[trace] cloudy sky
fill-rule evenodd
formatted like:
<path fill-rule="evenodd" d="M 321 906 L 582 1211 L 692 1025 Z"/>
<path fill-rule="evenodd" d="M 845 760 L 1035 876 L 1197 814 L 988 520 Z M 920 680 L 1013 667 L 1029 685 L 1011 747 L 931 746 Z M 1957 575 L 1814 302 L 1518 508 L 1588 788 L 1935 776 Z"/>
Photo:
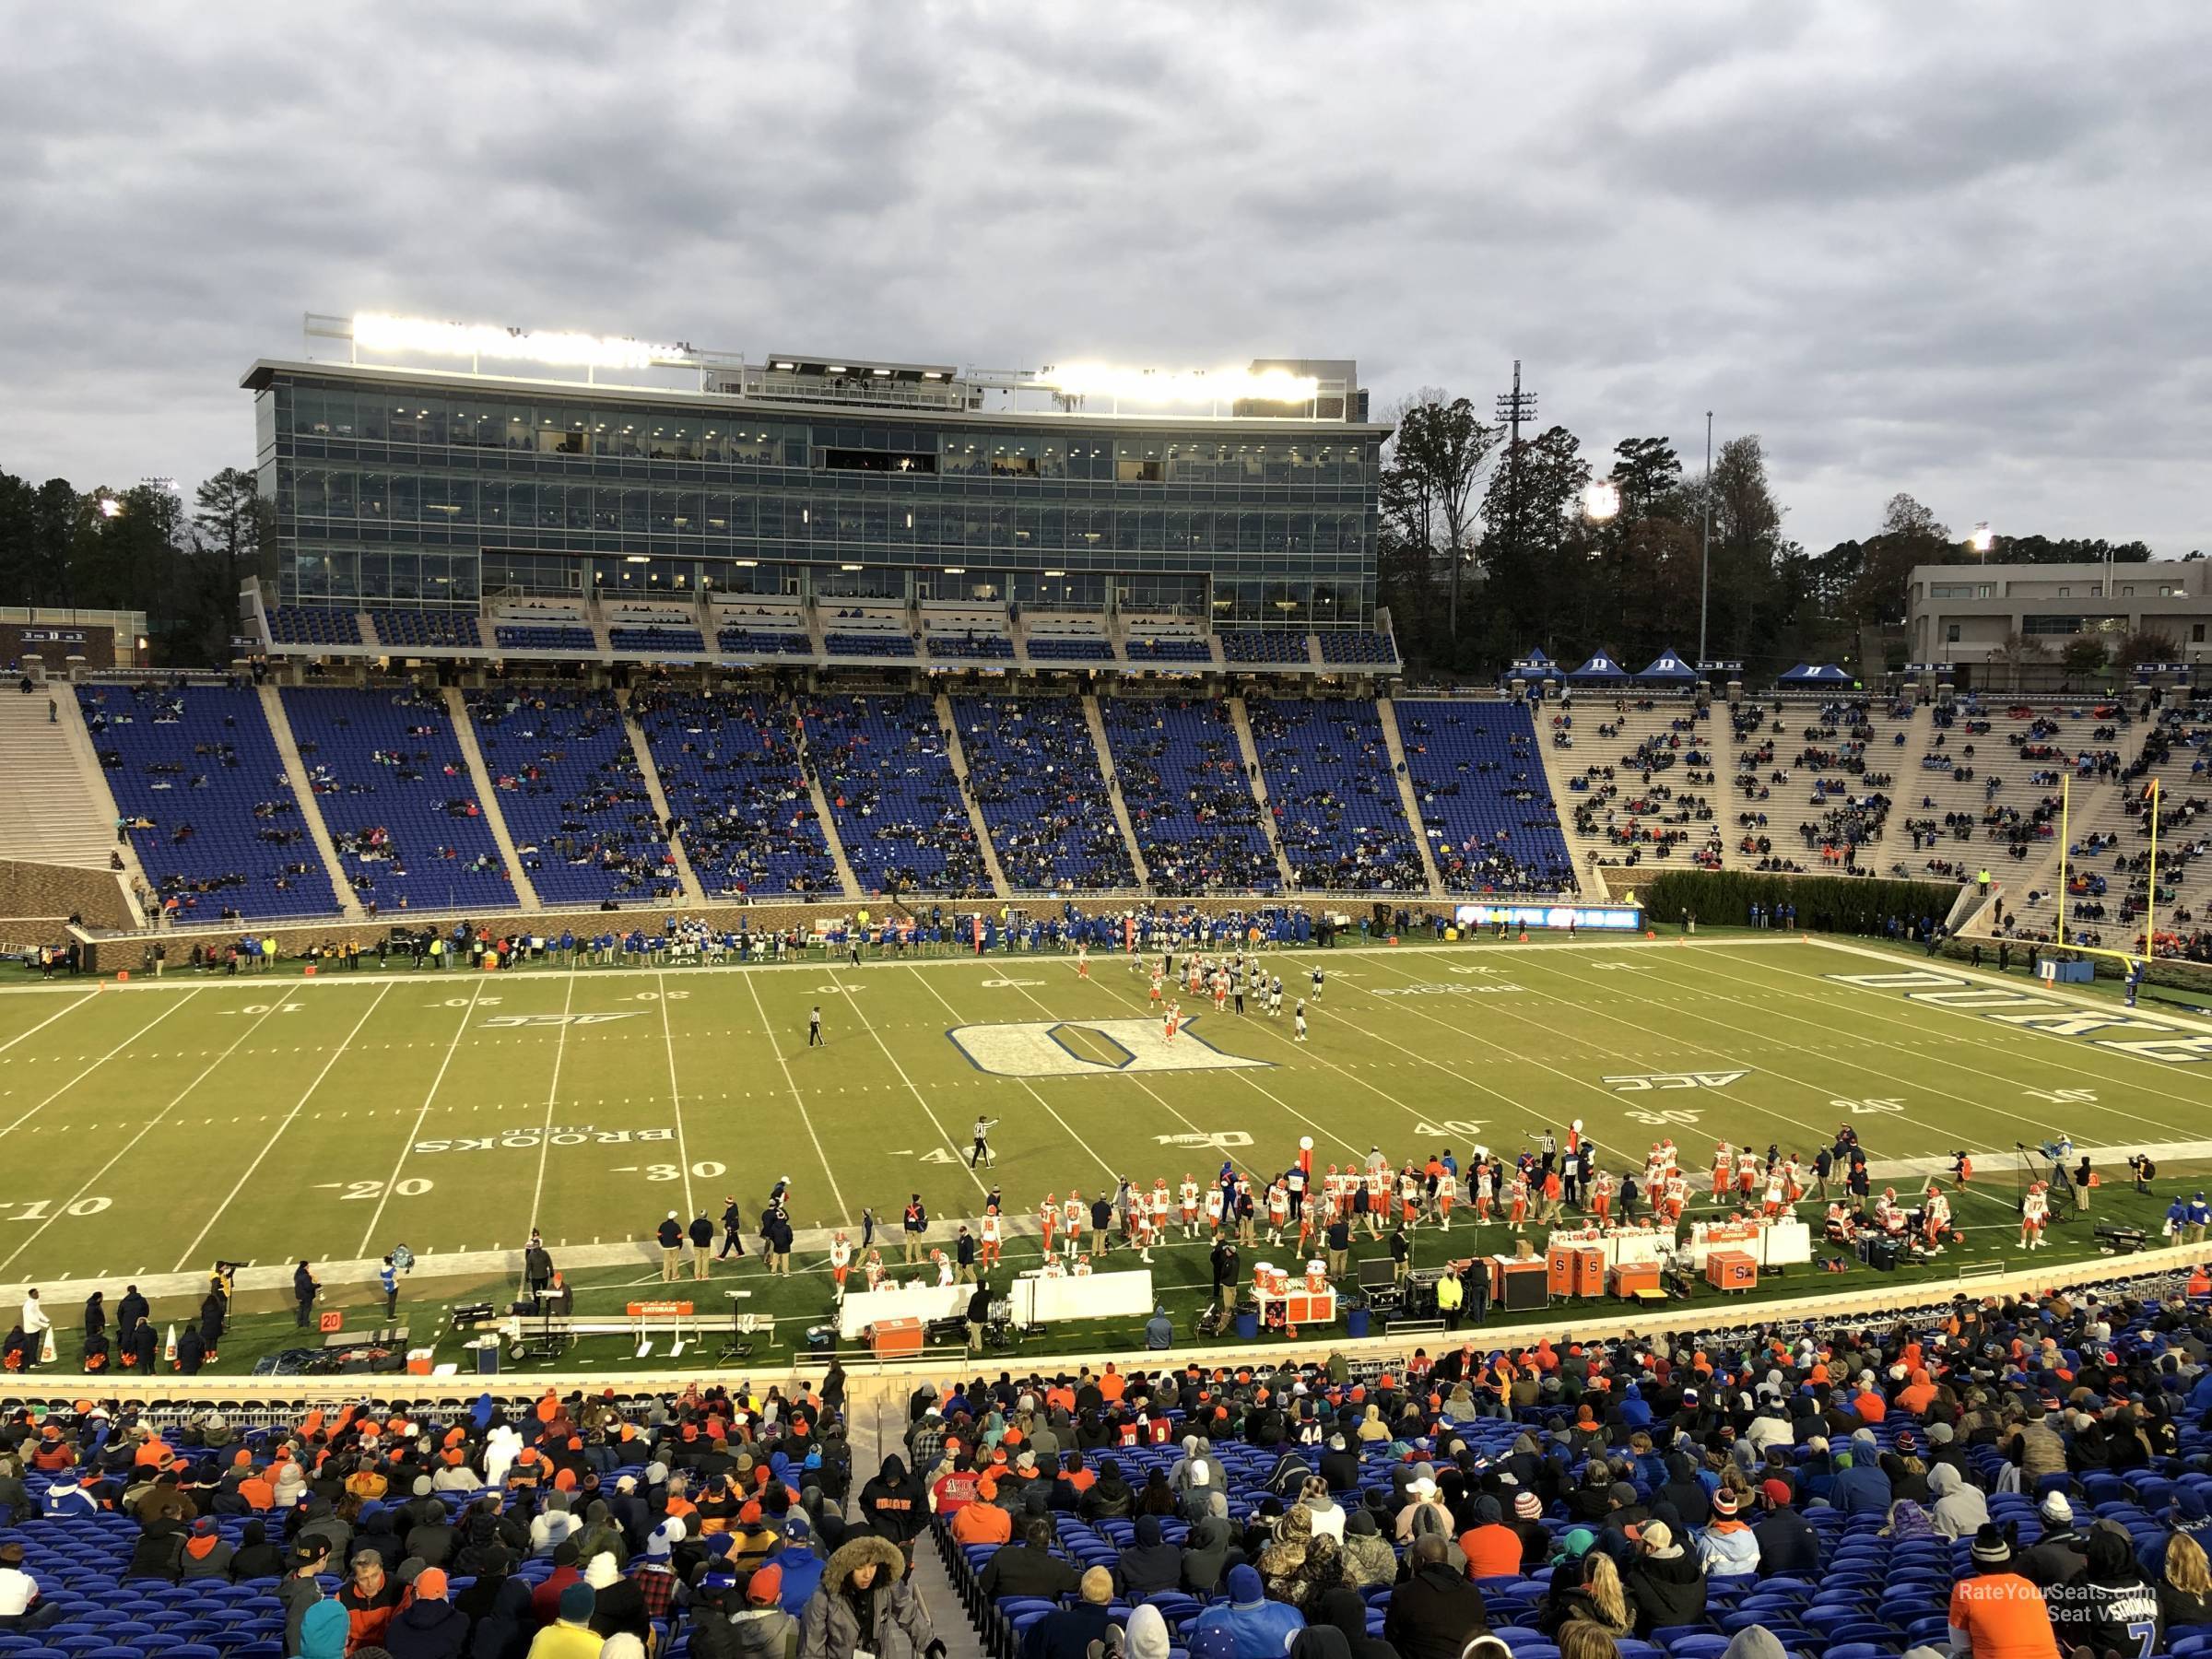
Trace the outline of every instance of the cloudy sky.
<path fill-rule="evenodd" d="M 251 463 L 250 360 L 300 353 L 301 312 L 365 310 L 682 339 L 755 355 L 796 348 L 1003 368 L 1081 359 L 1189 367 L 1277 355 L 1356 356 L 1380 406 L 1425 385 L 1490 400 L 1519 357 L 1542 409 L 1596 450 L 1653 431 L 1697 453 L 1708 407 L 1720 435 L 1761 433 L 1794 536 L 1813 549 L 1873 530 L 1888 495 L 1909 488 L 1954 527 L 2147 538 L 2162 557 L 2212 545 L 2207 527 L 2212 130 L 2204 95 L 2212 8 L 2197 4 L 1816 4 L 1796 0 L 1435 5 L 932 3 L 735 6 L 72 4 L 6 6 L 0 95 L 0 468 L 89 487 Z"/>

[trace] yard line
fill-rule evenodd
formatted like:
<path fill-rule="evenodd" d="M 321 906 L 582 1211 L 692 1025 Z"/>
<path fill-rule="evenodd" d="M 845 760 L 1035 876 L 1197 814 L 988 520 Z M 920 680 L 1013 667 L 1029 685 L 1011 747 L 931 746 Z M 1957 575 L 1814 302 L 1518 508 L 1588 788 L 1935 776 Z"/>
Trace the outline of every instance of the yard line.
<path fill-rule="evenodd" d="M 922 1107 L 946 1145 L 953 1150 L 957 1158 L 959 1146 L 947 1135 L 926 1099 L 912 1080 L 887 1042 L 868 1019 L 860 1005 L 843 987 L 835 969 L 828 969 L 832 983 L 846 996 L 847 1004 L 889 1061 L 904 1085 Z M 979 1193 L 988 1194 L 989 1189 L 971 1166 L 965 1166 Z"/>
<path fill-rule="evenodd" d="M 1015 1078 L 1070 1138 L 1106 1171 L 1109 1176 L 1118 1178 L 1114 1166 L 1084 1139 L 1028 1078 Z M 958 1023 L 967 1023 L 940 991 L 924 976 L 922 981 Z M 971 1175 L 980 1188 L 982 1184 L 971 1168 Z M 959 1147 L 954 1144 L 956 1155 Z"/>
<path fill-rule="evenodd" d="M 409 1131 L 403 1143 L 390 1176 L 386 1180 L 356 1255 L 367 1258 L 382 1213 L 404 1168 L 406 1158 L 418 1138 L 443 1079 L 469 1029 L 469 1024 L 488 975 L 479 975 L 475 988 Z"/>
<path fill-rule="evenodd" d="M 657 996 L 667 1063 L 679 1166 L 684 1188 L 686 1215 L 693 1217 L 699 1213 L 694 1206 L 691 1165 L 688 1157 L 681 1105 L 681 1092 L 667 1008 L 668 1003 L 665 972 L 656 971 Z"/>
<path fill-rule="evenodd" d="M 1951 974 L 2051 1005 L 2056 1010 L 2096 1006 L 2093 1002 L 2049 993 L 2039 985 L 1980 972 L 1940 958 L 1925 971 Z M 1892 994 L 1876 987 L 1844 984 L 1822 975 L 1759 965 L 1767 971 L 1883 1000 Z M 2144 1018 L 2171 1028 L 2178 1034 L 2200 1034 L 2206 1028 L 2147 1009 L 2127 1010 L 2114 1006 L 2112 1018 Z M 2115 1081 L 2111 1073 L 2050 1059 L 2038 1059 L 2034 1064 L 2049 1070 L 2111 1085 Z M 1827 940 L 1812 940 L 1819 947 L 1850 952 L 1890 966 L 1896 971 L 1913 971 L 1915 967 L 1895 956 L 1860 949 Z M 2030 1026 L 2007 1028 L 2013 1031 L 2039 1037 L 2078 1057 L 2088 1057 L 2077 1041 L 2060 1033 Z M 1912 1006 L 1963 1020 L 1980 1029 L 1988 1023 L 1981 1011 L 1936 1004 L 1917 1004 Z M 2132 1060 L 2159 1069 L 2163 1075 L 2179 1076 L 2171 1064 L 2116 1048 L 2096 1050 L 2097 1056 Z M 2135 1092 L 2173 1101 L 2193 1109 L 2201 1109 L 2205 1102 L 2146 1085 L 2128 1085 Z M 1963 1035 L 1956 1041 L 2000 1053 L 2018 1053 L 2009 1045 Z M 1869 1009 L 1870 1017 L 1911 1029 L 1912 1021 Z M 1810 1001 L 1820 1001 L 1810 993 L 1784 993 Z M 1716 949 L 1727 960 L 1741 960 Z"/>
<path fill-rule="evenodd" d="M 576 976 L 571 972 L 567 978 L 561 1022 L 559 1032 L 555 1063 L 547 1094 L 545 1123 L 540 1140 L 540 1153 L 528 1224 L 529 1232 L 536 1232 L 559 1088 Z"/>
<path fill-rule="evenodd" d="M 59 1217 L 67 1213 L 70 1206 L 88 1195 L 96 1184 L 200 1084 L 252 1038 L 256 1031 L 286 1005 L 281 999 L 267 1006 L 238 1036 L 124 1145 L 72 1194 L 69 1200 L 43 1221 L 4 1259 L 0 1259 L 0 1273 L 4 1273 Z"/>
<path fill-rule="evenodd" d="M 388 983 L 380 989 L 369 1006 L 319 1071 L 285 1118 L 268 1136 L 229 1192 L 180 1256 L 173 1272 L 183 1272 L 210 1231 L 250 1181 L 283 1133 L 297 1119 L 341 1056 L 374 1014 L 391 987 Z"/>
<path fill-rule="evenodd" d="M 100 993 L 96 990 L 84 995 L 14 1038 L 0 1043 L 1 1053 L 69 1014 L 98 999 Z"/>
<path fill-rule="evenodd" d="M 744 982 L 752 996 L 762 1025 L 763 1032 L 776 1056 L 802 1123 L 818 1155 L 841 1217 L 847 1226 L 853 1225 L 851 1212 L 844 1199 L 803 1096 L 777 1040 L 754 979 L 747 977 Z"/>
<path fill-rule="evenodd" d="M 1244 1068 L 1230 1068 L 1231 1075 L 1256 1090 L 1285 1112 L 1356 1156 L 1359 1152 L 1355 1143 L 1347 1140 L 1300 1112 L 1253 1077 Z M 1119 999 L 1148 1015 L 1147 1006 L 1137 1001 L 1133 993 L 1126 993 L 1101 980 L 1090 982 L 1100 984 Z M 1263 1029 L 1256 1024 L 1253 1029 Z"/>
<path fill-rule="evenodd" d="M 1924 1077 L 1908 1077 L 1849 1057 L 1847 1053 L 1827 1057 L 1830 1063 L 1968 1107 L 1973 1111 L 1991 1113 L 2043 1130 L 2043 1121 L 1936 1086 Z M 1824 1028 L 1830 1023 L 1803 1016 L 1763 1007 L 1717 991 L 1699 991 L 1700 998 L 1713 1000 L 1775 1019 Z M 1718 1017 L 1642 997 L 1624 987 L 1617 994 L 1628 1000 L 1644 1003 L 1704 1023 L 1727 1029 L 1727 1023 Z M 1913 1060 L 1924 1061 L 1941 1058 L 1936 1053 L 1907 1053 L 1895 1044 L 1877 1039 L 1863 1039 L 1861 1043 Z M 1947 1063 L 1990 1082 L 2008 1088 L 2026 1087 L 2016 1080 L 2003 1078 L 1960 1061 Z M 2173 1125 L 2113 1107 L 2100 1108 L 2112 1115 L 2170 1131 Z M 1769 1032 L 1768 1041 L 1786 1050 L 1811 1057 L 1812 1050 Z M 1588 1010 L 1638 1030 L 1653 1030 L 1598 1009 Z M 1725 1053 L 1706 1045 L 1691 1043 L 1692 1048 L 1702 1048 L 1709 1053 Z M 1769 1074 L 1799 1082 L 1770 1067 Z M 1563 975 L 1564 970 L 1546 968 L 1541 971 Z M 1790 994 L 1805 1000 L 1803 994 Z"/>
<path fill-rule="evenodd" d="M 201 988 L 196 987 L 178 999 L 176 1003 L 86 1066 L 69 1080 L 0 1130 L 0 1138 L 10 1134 L 65 1094 L 78 1082 L 135 1042 L 184 1004 L 198 994 Z"/>

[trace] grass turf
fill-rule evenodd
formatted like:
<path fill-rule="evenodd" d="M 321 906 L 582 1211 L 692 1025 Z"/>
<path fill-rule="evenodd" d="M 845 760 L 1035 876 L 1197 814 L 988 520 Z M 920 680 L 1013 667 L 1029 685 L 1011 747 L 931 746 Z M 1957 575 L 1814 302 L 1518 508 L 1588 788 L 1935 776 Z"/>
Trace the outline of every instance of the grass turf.
<path fill-rule="evenodd" d="M 2050 997 L 2016 971 L 2008 986 L 1913 954 L 1735 934 L 1691 941 L 1504 944 L 1269 953 L 1287 997 L 1282 1019 L 1204 1011 L 1171 1052 L 1152 1041 L 1145 977 L 1101 958 L 1080 981 L 1071 958 L 1016 956 L 735 969 L 215 977 L 98 992 L 84 982 L 0 993 L 0 1133 L 10 1173 L 0 1196 L 0 1280 L 41 1282 L 74 1366 L 74 1279 L 205 1268 L 216 1256 L 264 1264 L 377 1256 L 403 1240 L 421 1259 L 402 1310 L 419 1334 L 442 1325 L 446 1305 L 504 1295 L 504 1282 L 440 1274 L 440 1253 L 519 1246 L 535 1224 L 554 1253 L 646 1235 L 667 1210 L 719 1217 L 726 1194 L 756 1211 L 772 1179 L 788 1175 L 800 1229 L 857 1223 L 864 1205 L 890 1230 L 910 1191 L 944 1219 L 976 1214 L 991 1181 L 1023 1218 L 1045 1191 L 1093 1193 L 1112 1175 L 1207 1179 L 1223 1157 L 1272 1172 L 1311 1135 L 1319 1167 L 1382 1147 L 1395 1159 L 1479 1141 L 1505 1151 L 1579 1116 L 1618 1172 L 1661 1134 L 1674 1135 L 1694 1176 L 1716 1136 L 1809 1154 L 1847 1119 L 1877 1160 L 1940 1158 L 1962 1145 L 1981 1154 L 1978 1190 L 1954 1204 L 1969 1241 L 1917 1277 L 1947 1280 L 1966 1264 L 2017 1259 L 2010 1148 L 2063 1125 L 2085 1147 L 2192 1143 L 2206 1132 L 2212 1025 L 2096 997 Z M 818 1254 L 784 1283 L 726 1264 L 701 1307 L 741 1287 L 792 1335 L 830 1306 Z M 223 1372 L 292 1339 L 290 1311 L 243 1297 Z M 631 1264 L 571 1270 L 580 1312 L 616 1312 L 658 1277 Z M 1155 1279 L 1183 1328 L 1204 1295 L 1204 1244 L 1156 1251 Z M 2096 1213 L 2155 1224 L 2165 1202 L 2136 1199 L 2109 1167 Z M 1307 1044 L 1292 1042 L 1289 1008 L 1317 964 L 1329 973 Z M 968 1127 L 978 1114 L 994 1117 L 995 1170 L 968 1171 Z M 1056 1329 L 1052 1347 L 1129 1342 L 1128 1326 Z M 1504 1230 L 1457 1227 L 1448 1253 L 1500 1248 Z M 2088 1225 L 2071 1225 L 2038 1263 L 2089 1253 Z M 621 1341 L 595 1339 L 568 1362 L 625 1363 Z M 1859 1274 L 1792 1276 L 1809 1290 L 1865 1282 Z M 828 1046 L 806 1048 L 806 1010 L 823 1006 Z M 333 1306 L 367 1306 L 372 1287 L 335 1287 Z M 1417 1259 L 1441 1260 L 1447 1243 L 1424 1231 Z M 1008 1245 L 1012 1266 L 1035 1259 L 1026 1237 Z M 2194 1169 L 2169 1159 L 2160 1192 Z"/>

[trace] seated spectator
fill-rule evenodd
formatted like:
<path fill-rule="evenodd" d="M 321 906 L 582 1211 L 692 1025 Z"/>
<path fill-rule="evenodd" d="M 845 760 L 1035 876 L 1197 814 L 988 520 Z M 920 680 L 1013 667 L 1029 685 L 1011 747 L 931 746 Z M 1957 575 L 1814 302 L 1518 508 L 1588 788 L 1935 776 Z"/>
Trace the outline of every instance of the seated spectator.
<path fill-rule="evenodd" d="M 1752 1528 L 1759 1546 L 1758 1571 L 1765 1578 L 1815 1572 L 1819 1566 L 1818 1538 L 1811 1525 L 1792 1502 L 1789 1488 L 1782 1480 L 1771 1479 L 1762 1483 L 1759 1493 L 1763 1518 Z"/>
<path fill-rule="evenodd" d="M 1081 1577 L 1078 1600 L 1075 1606 L 1055 1610 L 1031 1624 L 1023 1640 L 1020 1659 L 1086 1659 L 1093 1643 L 1102 1641 L 1112 1621 L 1108 1606 L 1113 1596 L 1112 1574 L 1103 1567 L 1091 1567 Z M 1243 1655 L 1241 1659 L 1261 1659 L 1259 1654 Z"/>
<path fill-rule="evenodd" d="M 1156 1515 L 1145 1514 L 1136 1518 L 1134 1545 L 1121 1551 L 1113 1570 L 1115 1590 L 1128 1600 L 1137 1600 L 1159 1591 L 1177 1589 L 1182 1581 L 1182 1551 L 1165 1541 L 1161 1522 Z"/>
<path fill-rule="evenodd" d="M 2079 1576 L 2086 1568 L 2086 1538 L 2075 1528 L 2073 1505 L 2063 1492 L 2053 1491 L 2045 1495 L 2037 1508 L 2042 1529 L 2036 1544 L 2018 1553 L 2015 1571 L 2044 1590 Z"/>
<path fill-rule="evenodd" d="M 470 1632 L 470 1621 L 448 1597 L 449 1582 L 443 1570 L 426 1566 L 412 1582 L 409 1603 L 392 1618 L 382 1644 L 394 1659 L 459 1659 Z"/>
<path fill-rule="evenodd" d="M 1948 1541 L 1973 1536 L 1991 1517 L 1982 1490 L 1971 1485 L 1960 1471 L 1949 1463 L 1938 1463 L 1927 1475 L 1928 1489 L 1934 1500 L 1929 1515 L 1936 1533 Z"/>
<path fill-rule="evenodd" d="M 2208 1566 L 2204 1549 L 2188 1534 L 2176 1534 L 2168 1541 L 2164 1554 L 2162 1581 L 2159 1587 L 2161 1618 L 2169 1631 L 2179 1626 L 2212 1624 L 2212 1566 Z"/>
<path fill-rule="evenodd" d="M 1636 1634 L 1647 1638 L 1653 1629 L 1695 1624 L 1703 1618 L 1706 1598 L 1705 1574 L 1700 1563 L 1677 1542 L 1672 1529 L 1665 1521 L 1653 1520 L 1641 1526 L 1636 1556 L 1626 1573 L 1625 1587 L 1635 1612 Z"/>
<path fill-rule="evenodd" d="M 1698 1535 L 1698 1556 L 1700 1564 L 1709 1575 L 1737 1576 L 1758 1571 L 1759 1544 L 1750 1527 L 1738 1516 L 1745 1497 L 1725 1485 L 1712 1495 L 1711 1501 L 1712 1520 Z"/>
<path fill-rule="evenodd" d="M 1357 1587 L 1394 1583 L 1398 1567 L 1395 1552 L 1382 1534 L 1375 1511 L 1364 1506 L 1351 1513 L 1346 1523 L 1346 1534 L 1342 1546 L 1343 1569 L 1346 1583 Z"/>
<path fill-rule="evenodd" d="M 1430 1532 L 1418 1538 L 1409 1553 L 1407 1576 L 1391 1592 L 1382 1635 L 1404 1659 L 1458 1659 L 1471 1638 L 1488 1632 L 1487 1605 L 1478 1587 L 1448 1563 L 1443 1536 Z M 1240 1659 L 1260 1659 L 1260 1655 L 1240 1655 Z"/>
<path fill-rule="evenodd" d="M 243 1583 L 266 1578 L 279 1577 L 285 1569 L 283 1556 L 277 1547 L 266 1541 L 266 1524 L 257 1518 L 246 1522 L 231 1562 L 232 1582 Z"/>
<path fill-rule="evenodd" d="M 22 1543 L 11 1540 L 0 1545 L 0 1634 L 27 1634 L 49 1628 L 64 1617 L 65 1609 L 58 1603 L 41 1602 L 39 1585 L 23 1566 L 25 1552 Z"/>
<path fill-rule="evenodd" d="M 589 1626 L 594 1605 L 594 1594 L 590 1585 L 578 1579 L 566 1585 L 559 1595 L 556 1618 L 538 1630 L 529 1644 L 528 1659 L 599 1659 L 604 1641 Z"/>
<path fill-rule="evenodd" d="M 1951 1653 L 1975 1659 L 2057 1659 L 2058 1649 L 2043 1591 L 2014 1570 L 2013 1549 L 2007 1535 L 1993 1523 L 1980 1529 L 1971 1547 L 1971 1572 L 1955 1584 L 1947 1611 Z"/>
<path fill-rule="evenodd" d="M 1520 1575 L 1524 1546 L 1520 1535 L 1503 1523 L 1503 1509 L 1496 1497 L 1486 1494 L 1475 1500 L 1476 1524 L 1462 1534 L 1457 1543 L 1466 1560 L 1466 1574 L 1473 1579 L 1509 1578 Z"/>
<path fill-rule="evenodd" d="M 336 1597 L 350 1621 L 347 1652 L 365 1647 L 383 1647 L 386 1632 L 405 1593 L 396 1577 L 386 1572 L 383 1556 L 374 1549 L 363 1548 L 352 1558 L 352 1574 Z"/>
<path fill-rule="evenodd" d="M 1286 1652 L 1289 1641 L 1304 1627 L 1304 1620 L 1295 1608 L 1266 1599 L 1260 1571 L 1250 1564 L 1241 1564 L 1231 1569 L 1227 1579 L 1230 1601 L 1206 1607 L 1186 1632 L 1194 1653 L 1199 1637 L 1212 1631 L 1225 1631 L 1232 1641 L 1234 1659 L 1276 1659 Z M 1446 1659 L 1440 1652 L 1433 1659 Z"/>
<path fill-rule="evenodd" d="M 1180 1587 L 1188 1593 L 1207 1597 L 1219 1591 L 1228 1568 L 1232 1536 L 1224 1507 L 1206 1513 L 1191 1524 L 1182 1553 Z M 1391 1556 L 1390 1574 L 1376 1582 L 1387 1583 L 1395 1571 L 1394 1554 L 1384 1545 L 1384 1553 Z"/>
<path fill-rule="evenodd" d="M 2070 1652 L 2085 1648 L 2095 1653 L 2155 1653 L 2164 1651 L 2163 1608 L 2157 1590 L 2140 1571 L 2128 1534 L 2114 1522 L 2101 1519 L 2091 1527 L 2087 1537 L 2085 1571 L 2078 1576 L 2044 1593 L 2056 1639 Z"/>
<path fill-rule="evenodd" d="M 1020 1543 L 999 1547 L 990 1558 L 979 1577 L 979 1587 L 984 1598 L 1018 1597 L 1055 1600 L 1077 1589 L 1077 1575 L 1068 1562 L 1050 1552 L 1054 1535 L 1050 1520 L 1034 1516 L 1023 1522 Z"/>

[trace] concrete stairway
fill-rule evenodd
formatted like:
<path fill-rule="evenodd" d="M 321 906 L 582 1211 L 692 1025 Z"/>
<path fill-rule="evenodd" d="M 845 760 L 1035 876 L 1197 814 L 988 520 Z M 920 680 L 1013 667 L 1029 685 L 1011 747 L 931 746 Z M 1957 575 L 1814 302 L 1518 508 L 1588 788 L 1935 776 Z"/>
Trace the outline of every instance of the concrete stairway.
<path fill-rule="evenodd" d="M 1387 755 L 1393 767 L 1402 806 L 1419 850 L 1427 889 L 1430 893 L 1442 895 L 1444 888 L 1433 853 L 1433 846 L 1423 822 L 1418 801 L 1406 762 L 1406 755 L 1392 700 L 1378 697 L 1376 706 Z"/>
<path fill-rule="evenodd" d="M 367 921 L 367 913 L 351 885 L 323 816 L 277 688 L 273 683 L 259 687 L 259 699 L 305 828 L 323 862 L 347 921 Z"/>
<path fill-rule="evenodd" d="M 1262 810 L 1262 820 L 1286 893 L 1296 887 L 1294 875 L 1280 839 L 1277 819 L 1269 802 L 1267 787 L 1260 764 L 1244 699 L 1235 695 L 1227 700 L 1231 723 L 1251 787 Z M 1217 653 L 1220 649 L 1218 639 L 1211 641 Z"/>
<path fill-rule="evenodd" d="M 1088 692 L 1080 699 L 1086 721 L 1107 789 L 1110 805 L 1125 843 L 1141 890 L 1150 891 L 1150 875 L 1127 808 L 1097 699 Z"/>
<path fill-rule="evenodd" d="M 853 1462 L 853 1490 L 855 1495 L 880 1468 L 884 1456 L 894 1454 L 905 1459 L 906 1389 L 900 1381 L 881 1382 L 855 1379 L 850 1385 L 846 1407 L 847 1438 Z M 917 1538 L 910 1583 L 920 1599 L 935 1637 L 946 1645 L 947 1659 L 986 1659 L 979 1634 L 969 1620 L 932 1531 Z M 926 1479 L 928 1471 L 915 1471 Z"/>
<path fill-rule="evenodd" d="M 665 827 L 673 818 L 645 733 L 630 710 L 631 691 L 622 688 L 616 692 L 633 754 L 657 820 Z M 673 831 L 666 836 L 687 903 L 704 909 L 709 901 L 697 877 L 679 832 Z"/>
<path fill-rule="evenodd" d="M 957 723 L 947 695 L 940 692 L 935 699 L 935 714 L 947 737 L 948 759 L 959 782 L 964 804 L 995 896 L 1002 900 L 1011 898 L 1011 890 L 989 834 L 986 819 L 969 785 L 969 769 Z"/>
<path fill-rule="evenodd" d="M 505 820 L 460 688 L 449 686 L 443 692 L 446 708 L 487 824 L 510 873 L 519 903 L 526 910 L 542 908 Z"/>
<path fill-rule="evenodd" d="M 368 610 L 364 609 L 355 613 L 364 646 L 382 649 L 383 644 L 371 615 Z"/>
<path fill-rule="evenodd" d="M 57 680 L 29 696 L 11 691 L 0 697 L 0 741 L 8 759 L 8 786 L 0 801 L 0 858 L 89 869 L 106 870 L 117 846 L 113 801 L 84 726 L 71 686 Z M 49 699 L 54 706 L 54 718 L 49 719 Z"/>
<path fill-rule="evenodd" d="M 865 896 L 846 854 L 818 770 L 812 763 L 804 724 L 794 713 L 796 744 L 815 809 L 840 882 L 843 899 L 858 903 Z"/>

